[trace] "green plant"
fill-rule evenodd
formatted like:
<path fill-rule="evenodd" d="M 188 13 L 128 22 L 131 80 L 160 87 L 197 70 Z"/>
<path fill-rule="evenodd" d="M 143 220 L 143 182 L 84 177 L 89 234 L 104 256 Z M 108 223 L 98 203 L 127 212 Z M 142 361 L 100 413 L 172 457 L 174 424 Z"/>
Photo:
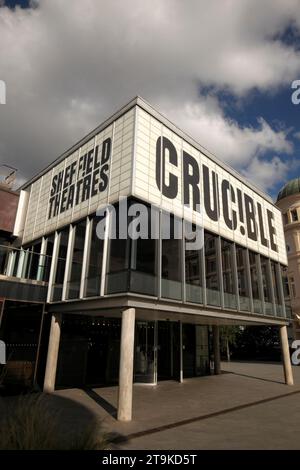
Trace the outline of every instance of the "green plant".
<path fill-rule="evenodd" d="M 107 440 L 105 435 L 101 432 L 100 425 L 96 421 L 89 426 L 76 433 L 73 429 L 67 434 L 62 432 L 60 413 L 49 406 L 49 401 L 47 395 L 41 394 L 32 394 L 19 397 L 17 400 L 11 400 L 10 404 L 6 407 L 6 411 L 0 419 L 0 449 L 5 450 L 95 450 L 107 448 Z"/>

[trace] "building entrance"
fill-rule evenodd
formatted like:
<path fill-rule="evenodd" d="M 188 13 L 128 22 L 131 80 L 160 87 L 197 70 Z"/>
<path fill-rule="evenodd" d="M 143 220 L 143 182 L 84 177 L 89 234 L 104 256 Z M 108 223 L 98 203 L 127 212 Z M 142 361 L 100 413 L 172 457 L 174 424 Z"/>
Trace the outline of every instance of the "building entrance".
<path fill-rule="evenodd" d="M 168 380 L 180 380 L 181 376 L 185 378 L 209 374 L 209 351 L 208 330 L 207 326 L 168 321 L 147 321 L 137 320 L 135 328 L 134 361 L 134 383 L 142 383 L 155 384 L 159 381 Z M 56 382 L 56 387 L 89 387 L 118 385 L 119 371 L 121 326 L 121 319 L 67 314 L 63 316 Z"/>
<path fill-rule="evenodd" d="M 180 326 L 179 322 L 160 321 L 158 322 L 157 337 L 157 380 L 180 380 Z"/>
<path fill-rule="evenodd" d="M 113 385 L 118 383 L 119 366 L 120 344 L 121 323 L 119 319 L 106 319 L 98 317 L 92 317 L 77 315 L 65 315 L 63 321 L 58 363 L 56 385 L 63 387 L 80 387 Z"/>

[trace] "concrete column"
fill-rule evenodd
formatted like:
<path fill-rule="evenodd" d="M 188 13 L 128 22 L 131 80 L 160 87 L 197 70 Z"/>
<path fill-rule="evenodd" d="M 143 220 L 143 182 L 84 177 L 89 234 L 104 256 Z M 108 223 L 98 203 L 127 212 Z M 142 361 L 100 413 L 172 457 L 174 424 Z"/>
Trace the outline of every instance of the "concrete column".
<path fill-rule="evenodd" d="M 214 374 L 217 375 L 221 374 L 220 357 L 220 345 L 219 330 L 219 326 L 217 325 L 213 325 L 213 344 L 214 364 Z"/>
<path fill-rule="evenodd" d="M 135 308 L 128 308 L 122 312 L 122 322 L 121 335 L 120 356 L 119 383 L 118 410 L 118 420 L 123 421 L 130 421 L 132 418 L 132 404 L 133 382 L 134 345 L 135 327 Z"/>
<path fill-rule="evenodd" d="M 280 335 L 282 354 L 284 372 L 285 382 L 288 385 L 294 385 L 293 376 L 291 363 L 290 356 L 288 338 L 287 331 L 287 327 L 285 326 L 280 326 Z"/>
<path fill-rule="evenodd" d="M 61 329 L 62 314 L 58 313 L 52 315 L 50 332 L 48 349 L 47 358 L 46 368 L 44 382 L 44 392 L 50 393 L 54 391 L 55 387 L 55 383 L 57 367 L 57 363 L 59 348 Z"/>

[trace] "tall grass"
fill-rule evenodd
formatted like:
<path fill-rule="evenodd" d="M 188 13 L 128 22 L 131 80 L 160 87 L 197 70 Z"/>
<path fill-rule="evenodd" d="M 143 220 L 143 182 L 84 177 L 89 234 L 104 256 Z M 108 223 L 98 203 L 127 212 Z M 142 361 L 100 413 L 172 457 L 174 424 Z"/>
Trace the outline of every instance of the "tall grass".
<path fill-rule="evenodd" d="M 47 395 L 39 394 L 34 394 L 18 397 L 17 401 L 12 401 L 0 418 L 0 450 L 98 450 L 107 448 L 108 444 L 106 437 L 101 430 L 100 425 L 96 421 L 76 432 L 73 428 L 67 433 L 62 431 L 60 413 L 49 406 L 49 402 Z"/>

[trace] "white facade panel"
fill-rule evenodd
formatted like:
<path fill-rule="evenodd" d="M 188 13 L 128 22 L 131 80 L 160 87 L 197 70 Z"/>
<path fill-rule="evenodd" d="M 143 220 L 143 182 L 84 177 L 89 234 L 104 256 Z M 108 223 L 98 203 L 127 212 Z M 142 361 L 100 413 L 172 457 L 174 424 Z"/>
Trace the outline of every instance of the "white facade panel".
<path fill-rule="evenodd" d="M 167 127 L 145 110 L 138 107 L 137 115 L 135 161 L 133 179 L 133 194 L 159 207 L 163 210 L 170 211 L 176 215 L 182 216 L 185 201 L 192 208 L 194 203 L 200 201 L 199 209 L 194 210 L 189 220 L 195 220 L 196 212 L 201 213 L 197 220 L 202 220 L 204 228 L 271 258 L 282 263 L 287 264 L 286 252 L 281 213 L 276 207 L 224 168 Z M 216 198 L 218 212 L 214 215 L 214 202 Z M 210 201 L 211 212 L 205 199 Z"/>
<path fill-rule="evenodd" d="M 27 243 L 95 212 L 100 206 L 115 202 L 122 196 L 130 195 L 132 173 L 131 169 L 132 163 L 134 136 L 135 108 L 130 110 L 93 137 L 34 182 L 26 190 L 29 195 L 29 201 L 23 237 L 23 244 Z"/>

